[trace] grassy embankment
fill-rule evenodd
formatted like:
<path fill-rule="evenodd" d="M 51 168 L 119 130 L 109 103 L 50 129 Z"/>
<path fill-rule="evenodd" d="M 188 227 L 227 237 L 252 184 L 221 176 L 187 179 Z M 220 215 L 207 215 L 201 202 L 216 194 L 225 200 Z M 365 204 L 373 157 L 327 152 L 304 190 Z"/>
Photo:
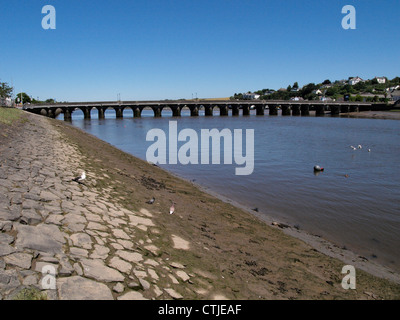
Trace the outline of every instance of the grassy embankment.
<path fill-rule="evenodd" d="M 13 123 L 14 121 L 18 120 L 22 116 L 22 112 L 19 109 L 9 108 L 0 107 L 0 123 L 7 125 L 9 125 Z"/>

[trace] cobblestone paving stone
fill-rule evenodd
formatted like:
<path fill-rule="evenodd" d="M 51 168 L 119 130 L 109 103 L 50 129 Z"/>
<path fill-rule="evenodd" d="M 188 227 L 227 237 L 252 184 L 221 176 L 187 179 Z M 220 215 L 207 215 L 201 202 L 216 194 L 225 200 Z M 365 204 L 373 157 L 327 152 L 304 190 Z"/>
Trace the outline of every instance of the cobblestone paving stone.
<path fill-rule="evenodd" d="M 96 178 L 87 169 L 88 183 L 80 184 L 72 181 L 75 175 L 84 169 L 84 156 L 44 118 L 32 115 L 26 125 L 35 135 L 16 136 L 11 145 L 0 146 L 0 150 L 7 150 L 0 155 L 0 299 L 10 299 L 23 289 L 34 288 L 46 295 L 47 299 L 116 299 L 120 300 L 133 299 L 182 299 L 184 294 L 188 289 L 182 286 L 196 275 L 185 273 L 185 267 L 178 261 L 164 261 L 159 257 L 158 249 L 151 241 L 151 232 L 142 232 L 157 226 L 152 219 L 152 213 L 145 209 L 133 212 L 104 197 L 89 183 Z M 190 244 L 176 236 L 173 240 L 177 248 L 187 249 Z M 192 292 L 205 296 L 208 292 L 201 288 L 193 288 Z"/>

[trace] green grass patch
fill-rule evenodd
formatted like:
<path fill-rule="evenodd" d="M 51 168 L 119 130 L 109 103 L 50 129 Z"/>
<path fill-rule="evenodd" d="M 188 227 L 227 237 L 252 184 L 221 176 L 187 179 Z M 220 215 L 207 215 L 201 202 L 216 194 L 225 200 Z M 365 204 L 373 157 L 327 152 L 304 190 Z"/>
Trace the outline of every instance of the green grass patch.
<path fill-rule="evenodd" d="M 47 300 L 47 294 L 43 293 L 38 290 L 34 288 L 23 288 L 15 297 L 14 295 L 13 300 Z"/>
<path fill-rule="evenodd" d="M 7 124 L 5 125 L 10 125 L 21 117 L 22 113 L 19 109 L 12 108 L 8 108 L 0 107 L 0 123 Z"/>

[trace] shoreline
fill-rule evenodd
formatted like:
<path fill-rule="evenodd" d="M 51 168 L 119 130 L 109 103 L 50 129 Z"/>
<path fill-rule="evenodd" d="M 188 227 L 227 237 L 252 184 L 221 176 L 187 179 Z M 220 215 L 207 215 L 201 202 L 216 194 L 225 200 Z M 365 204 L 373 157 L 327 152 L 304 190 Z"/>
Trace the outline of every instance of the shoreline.
<path fill-rule="evenodd" d="M 234 206 L 242 210 L 255 217 L 267 225 L 280 229 L 286 234 L 304 242 L 320 252 L 330 257 L 338 259 L 346 263 L 351 264 L 358 268 L 378 277 L 392 281 L 400 285 L 400 274 L 386 266 L 380 264 L 370 260 L 351 250 L 341 248 L 334 243 L 318 235 L 311 234 L 305 230 L 301 230 L 269 214 L 261 214 L 256 212 L 251 208 L 241 204 L 236 201 L 211 190 L 207 187 L 194 182 L 187 178 L 182 177 L 157 165 L 152 165 L 168 174 L 184 181 L 194 186 L 200 190 L 226 203 Z M 400 113 L 392 112 L 388 113 L 384 111 L 380 112 L 370 111 L 372 112 L 362 112 L 366 115 L 359 118 L 383 119 L 400 120 Z M 113 147 L 130 156 L 135 158 L 140 161 L 145 161 L 117 148 L 115 145 L 109 144 Z M 96 139 L 100 139 L 95 136 L 88 133 L 78 128 L 74 127 L 83 133 L 92 136 Z M 355 119 L 360 112 L 354 112 L 349 115 Z M 384 116 L 386 118 L 380 118 Z M 110 144 L 102 140 L 105 143 Z"/>
<path fill-rule="evenodd" d="M 394 282 L 400 284 L 400 273 L 393 270 L 388 267 L 370 260 L 350 250 L 341 248 L 333 242 L 322 237 L 321 236 L 312 234 L 308 231 L 296 228 L 294 225 L 289 225 L 278 218 L 265 213 L 261 214 L 256 212 L 251 208 L 241 204 L 236 201 L 212 191 L 208 188 L 195 183 L 189 180 L 176 175 L 177 178 L 185 180 L 189 183 L 193 184 L 202 191 L 224 202 L 239 208 L 256 217 L 268 225 L 282 229 L 283 232 L 288 235 L 303 241 L 320 252 L 330 257 L 338 259 L 348 264 L 351 264 L 358 268 L 374 275 Z M 173 175 L 175 174 L 168 172 Z"/>
<path fill-rule="evenodd" d="M 392 120 L 400 120 L 400 112 L 398 111 L 364 111 L 360 112 L 353 112 L 346 114 L 341 114 L 340 117 L 347 118 L 361 118 L 366 119 L 364 118 L 371 119 Z"/>
<path fill-rule="evenodd" d="M 11 204 L 0 210 L 0 240 L 9 242 L 0 246 L 0 287 L 0 298 L 8 298 L 21 289 L 22 279 L 25 286 L 39 288 L 40 266 L 46 261 L 58 266 L 57 290 L 44 290 L 50 299 L 98 299 L 102 298 L 123 299 L 301 299 L 400 299 L 400 285 L 357 269 L 357 290 L 345 290 L 341 287 L 343 262 L 325 255 L 303 241 L 286 234 L 288 228 L 283 230 L 278 226 L 272 226 L 250 212 L 209 194 L 191 182 L 175 176 L 163 169 L 146 163 L 79 129 L 60 121 L 24 113 L 25 121 L 8 130 L 9 136 L 5 138 L 6 144 L 0 145 L 1 155 L 0 189 Z M 46 234 L 57 253 L 34 249 L 43 243 L 35 238 L 24 238 L 25 229 L 38 230 L 51 229 L 53 233 Z M 72 171 L 87 170 L 87 181 L 83 185 L 71 183 Z M 171 202 L 175 203 L 175 212 L 171 216 L 168 212 Z M 157 199 L 151 206 L 145 202 L 153 196 Z M 28 173 L 29 179 L 22 179 L 23 171 Z M 8 276 L 13 282 L 2 283 Z M 4 216 L 13 221 L 4 222 Z"/>

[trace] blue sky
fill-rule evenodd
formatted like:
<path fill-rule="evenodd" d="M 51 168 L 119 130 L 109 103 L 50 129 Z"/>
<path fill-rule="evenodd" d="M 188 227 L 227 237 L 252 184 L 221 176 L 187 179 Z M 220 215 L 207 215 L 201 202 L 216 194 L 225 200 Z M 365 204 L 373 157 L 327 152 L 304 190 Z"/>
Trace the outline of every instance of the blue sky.
<path fill-rule="evenodd" d="M 326 79 L 336 80 L 356 76 L 367 78 L 386 75 L 389 79 L 400 75 L 399 43 L 400 5 L 399 0 L 212 0 L 119 0 L 113 1 L 41 0 L 0 0 L 1 20 L 0 80 L 14 84 L 16 92 L 24 91 L 35 98 L 45 99 L 52 97 L 60 101 L 83 101 L 116 100 L 119 93 L 122 100 L 145 100 L 190 98 L 197 93 L 198 98 L 227 97 L 235 93 L 266 88 L 280 89 L 296 81 L 302 86 L 310 82 L 321 82 Z M 357 30 L 344 30 L 340 24 L 344 16 L 341 12 L 344 5 L 352 5 L 356 8 Z M 48 4 L 56 8 L 56 30 L 42 30 L 42 7 Z"/>

